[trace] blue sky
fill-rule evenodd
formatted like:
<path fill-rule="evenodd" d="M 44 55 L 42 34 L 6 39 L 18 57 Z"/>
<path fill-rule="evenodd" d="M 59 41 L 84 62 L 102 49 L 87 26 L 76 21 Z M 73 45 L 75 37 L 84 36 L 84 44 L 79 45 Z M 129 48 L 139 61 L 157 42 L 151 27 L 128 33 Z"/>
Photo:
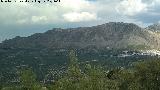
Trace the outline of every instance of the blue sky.
<path fill-rule="evenodd" d="M 60 28 L 67 28 L 78 27 L 91 26 L 105 23 L 110 22 L 122 22 L 135 23 L 140 26 L 145 27 L 154 23 L 156 23 L 160 22 L 160 0 L 61 0 L 61 2 L 59 3 L 45 3 L 41 4 L 35 3 L 4 3 L 0 3 L 0 41 L 18 36 L 26 36 L 30 35 L 34 33 L 44 32 L 50 29 L 59 27 Z"/>

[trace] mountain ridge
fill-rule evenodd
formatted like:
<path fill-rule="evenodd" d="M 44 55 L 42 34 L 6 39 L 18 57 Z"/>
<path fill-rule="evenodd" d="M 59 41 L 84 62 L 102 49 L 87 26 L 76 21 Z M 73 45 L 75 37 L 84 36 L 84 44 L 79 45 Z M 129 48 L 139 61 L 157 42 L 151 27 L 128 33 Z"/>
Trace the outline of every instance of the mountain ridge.
<path fill-rule="evenodd" d="M 101 49 L 112 48 L 127 48 L 130 46 L 143 46 L 148 48 L 159 49 L 160 47 L 160 35 L 152 30 L 139 27 L 138 25 L 132 23 L 114 22 L 109 22 L 111 23 L 107 23 L 95 26 L 89 27 L 67 28 L 69 29 L 67 29 L 55 28 L 44 33 L 37 33 L 32 35 L 28 37 L 16 37 L 12 39 L 8 40 L 2 42 L 0 46 L 2 48 L 42 48 L 61 49 L 72 49 L 70 48 L 77 49 L 81 49 L 88 48 L 88 47 Z"/>

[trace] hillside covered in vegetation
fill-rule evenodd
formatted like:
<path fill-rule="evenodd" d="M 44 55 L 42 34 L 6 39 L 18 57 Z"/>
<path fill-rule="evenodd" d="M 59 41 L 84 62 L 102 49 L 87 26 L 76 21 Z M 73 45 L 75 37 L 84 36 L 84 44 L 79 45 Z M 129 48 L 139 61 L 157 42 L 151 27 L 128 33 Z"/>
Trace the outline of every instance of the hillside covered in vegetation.
<path fill-rule="evenodd" d="M 66 71 L 63 75 L 59 75 L 57 79 L 52 83 L 48 83 L 50 84 L 40 82 L 36 79 L 36 75 L 32 70 L 31 68 L 24 69 L 18 72 L 19 77 L 18 81 L 20 82 L 16 83 L 12 83 L 3 85 L 1 83 L 0 86 L 1 90 L 160 90 L 160 59 L 147 61 L 137 62 L 133 63 L 133 66 L 129 68 L 113 68 L 109 70 L 108 70 L 102 66 L 99 65 L 97 66 L 90 64 L 86 64 L 82 66 L 79 65 L 78 59 L 74 51 L 69 52 L 69 64 Z"/>

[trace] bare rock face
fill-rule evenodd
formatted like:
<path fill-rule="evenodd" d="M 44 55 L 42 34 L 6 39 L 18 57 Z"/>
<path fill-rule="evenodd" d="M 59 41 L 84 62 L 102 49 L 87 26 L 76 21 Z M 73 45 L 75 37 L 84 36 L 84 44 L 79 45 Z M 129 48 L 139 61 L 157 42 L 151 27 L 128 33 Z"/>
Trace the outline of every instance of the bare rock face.
<path fill-rule="evenodd" d="M 92 27 L 83 27 L 66 29 L 56 28 L 52 30 L 50 30 L 44 33 L 39 33 L 32 35 L 28 37 L 16 37 L 13 39 L 7 40 L 0 44 L 1 49 L 2 48 L 26 48 L 24 49 L 31 48 L 42 48 L 61 49 L 70 49 L 72 48 L 77 49 L 94 48 L 98 49 L 115 48 L 127 48 L 133 46 L 137 47 L 137 46 L 141 47 L 159 49 L 160 47 L 160 34 L 153 30 L 159 30 L 160 26 L 158 26 L 158 27 L 154 25 L 149 27 L 146 29 L 140 27 L 134 24 L 130 23 L 114 22 L 112 22 Z"/>

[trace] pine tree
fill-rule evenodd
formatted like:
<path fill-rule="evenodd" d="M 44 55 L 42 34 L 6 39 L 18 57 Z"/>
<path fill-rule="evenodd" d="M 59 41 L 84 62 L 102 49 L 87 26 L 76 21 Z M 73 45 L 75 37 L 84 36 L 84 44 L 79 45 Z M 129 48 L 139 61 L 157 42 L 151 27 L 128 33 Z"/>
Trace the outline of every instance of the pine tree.
<path fill-rule="evenodd" d="M 27 70 L 22 70 L 20 73 L 20 79 L 21 87 L 20 85 L 21 89 L 22 90 L 40 90 L 40 84 L 38 84 L 38 82 L 36 81 L 36 77 L 35 73 L 31 70 L 33 69 L 25 69 Z"/>
<path fill-rule="evenodd" d="M 75 51 L 71 50 L 69 53 L 69 64 L 66 74 L 63 78 L 56 82 L 55 86 L 54 87 L 55 90 L 80 90 L 80 83 L 79 83 L 82 77 L 81 69 L 80 68 L 78 62 L 78 57 L 77 59 Z"/>

